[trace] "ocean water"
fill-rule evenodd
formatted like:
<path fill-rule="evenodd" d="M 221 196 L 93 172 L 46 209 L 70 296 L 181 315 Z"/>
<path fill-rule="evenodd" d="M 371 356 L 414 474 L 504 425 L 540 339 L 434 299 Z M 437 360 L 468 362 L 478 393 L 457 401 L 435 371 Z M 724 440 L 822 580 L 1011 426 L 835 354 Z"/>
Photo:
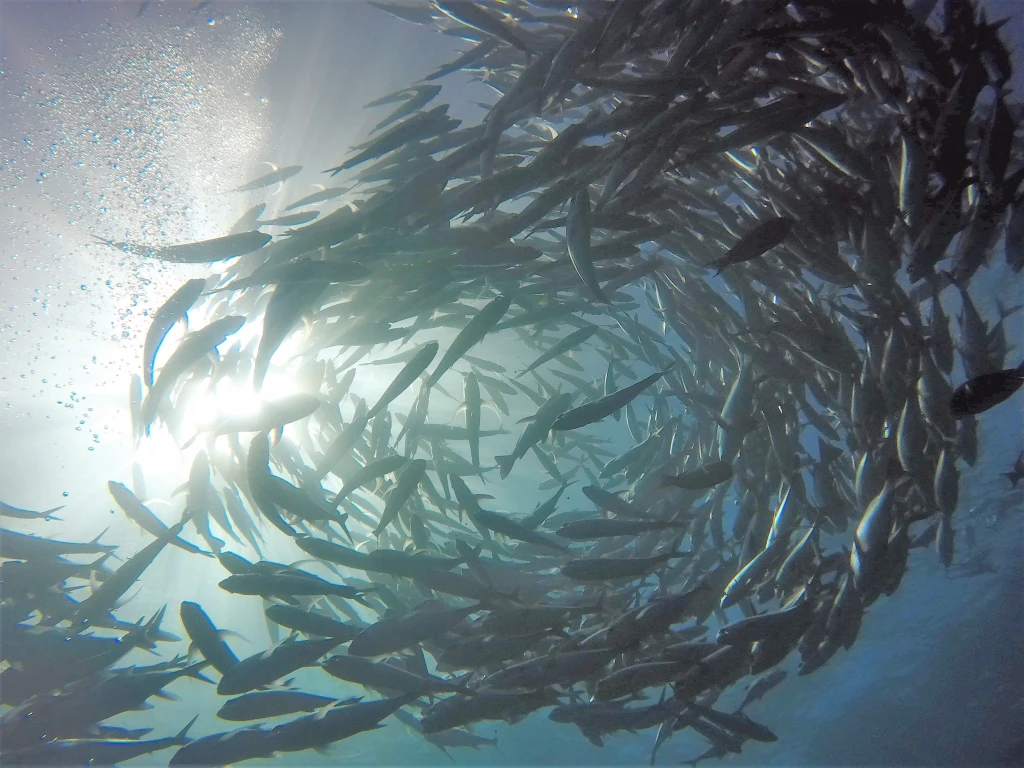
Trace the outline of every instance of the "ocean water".
<path fill-rule="evenodd" d="M 101 531 L 125 558 L 151 540 L 117 510 L 106 489 L 108 479 L 132 485 L 133 463 L 142 468 L 148 504 L 167 523 L 177 520 L 195 448 L 180 450 L 164 430 L 134 446 L 128 407 L 129 377 L 140 369 L 143 342 L 152 312 L 186 279 L 210 275 L 216 268 L 165 263 L 124 254 L 96 241 L 184 242 L 222 236 L 248 207 L 267 200 L 268 214 L 325 182 L 320 170 L 338 164 L 388 111 L 362 105 L 406 86 L 455 56 L 459 40 L 403 22 L 363 2 L 64 3 L 41 0 L 0 4 L 0 341 L 0 499 L 19 508 L 42 509 L 63 505 L 60 522 L 3 521 L 7 528 L 74 541 L 90 541 Z M 777 744 L 747 743 L 730 765 L 1001 765 L 1024 733 L 1024 484 L 1014 492 L 1005 478 L 1024 442 L 1024 401 L 1019 397 L 979 418 L 980 457 L 975 466 L 962 468 L 957 524 L 975 529 L 973 548 L 958 540 L 953 568 L 942 569 L 933 547 L 913 551 L 899 592 L 870 606 L 856 644 L 811 676 L 797 677 L 794 658 L 783 662 L 788 678 L 747 713 L 780 735 Z M 229 594 L 216 587 L 226 573 L 219 563 L 168 547 L 147 571 L 116 616 L 131 622 L 167 606 L 166 630 L 185 638 L 176 610 L 181 601 L 199 601 L 217 625 L 241 635 L 228 641 L 241 659 L 278 640 L 264 619 L 262 599 Z M 572 726 L 551 723 L 544 709 L 516 724 L 479 723 L 473 733 L 498 739 L 499 749 L 453 750 L 451 759 L 465 765 L 645 765 L 656 731 L 616 733 L 598 749 Z M 391 717 L 382 729 L 340 742 L 324 754 L 307 751 L 251 762 L 255 765 L 445 765 L 450 759 Z M 197 714 L 193 738 L 236 727 L 215 718 L 223 699 L 201 682 L 184 678 L 169 686 L 178 700 L 150 699 L 154 708 L 114 718 L 113 724 L 154 728 L 151 737 L 171 735 Z M 550 495 L 542 468 L 528 455 L 505 481 L 492 480 L 476 489 L 493 495 L 490 509 L 525 514 Z M 991 323 L 999 309 L 1024 302 L 1024 282 L 997 258 L 970 283 L 975 301 Z M 522 396 L 509 400 L 510 415 L 485 407 L 482 428 L 509 430 L 480 444 L 485 465 L 510 448 L 533 404 Z M 461 74 L 443 80 L 450 114 L 470 125 L 479 122 L 494 92 Z M 396 343 L 376 347 L 359 365 L 354 391 L 373 403 L 400 367 L 368 365 L 404 350 Z M 538 353 L 507 335 L 487 338 L 469 354 L 518 370 Z M 182 407 L 183 433 L 205 421 L 215 409 L 252 395 L 233 389 Z M 453 373 L 442 382 L 454 397 L 432 394 L 430 421 L 460 425 L 461 381 Z M 293 675 L 297 689 L 338 697 L 364 693 L 311 668 Z M 302 164 L 302 173 L 277 186 L 239 195 L 226 192 L 270 168 Z M 661 765 L 697 757 L 707 745 L 693 730 L 679 733 L 658 754 Z M 1017 55 L 1024 42 L 1024 12 L 1009 0 L 990 4 L 993 17 L 1012 16 L 1003 32 Z M 615 455 L 633 444 L 623 422 L 608 421 L 592 431 Z M 292 563 L 304 557 L 300 551 L 268 528 L 264 559 Z M 1024 355 L 1024 313 L 1007 320 L 1008 366 Z M 279 364 L 268 377 L 264 395 L 294 392 L 296 369 Z M 574 356 L 587 379 L 604 377 L 605 360 L 591 350 Z M 578 481 L 562 498 L 560 511 L 585 507 Z M 658 326 L 643 291 L 635 290 L 640 321 Z M 417 393 L 415 385 L 392 404 L 392 413 L 407 414 Z M 186 652 L 188 641 L 159 645 L 160 659 Z M 172 750 L 125 763 L 162 766 Z M 135 650 L 122 663 L 153 664 L 157 657 Z M 239 337 L 245 344 L 257 339 L 260 325 L 248 324 Z M 300 333 L 286 342 L 283 357 L 301 350 Z M 950 317 L 960 312 L 952 290 L 943 298 Z M 456 330 L 430 331 L 444 349 Z M 163 345 L 168 350 L 185 332 L 178 324 Z M 227 548 L 253 560 L 254 553 L 229 541 Z M 739 689 L 723 695 L 722 703 L 738 703 Z M 1013 86 L 1023 96 L 1019 68 Z"/>

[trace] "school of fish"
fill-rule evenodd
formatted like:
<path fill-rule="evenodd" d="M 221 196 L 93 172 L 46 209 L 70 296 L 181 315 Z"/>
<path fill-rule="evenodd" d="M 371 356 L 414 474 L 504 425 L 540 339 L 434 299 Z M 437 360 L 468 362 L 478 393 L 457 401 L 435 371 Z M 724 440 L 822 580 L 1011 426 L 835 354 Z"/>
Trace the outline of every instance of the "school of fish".
<path fill-rule="evenodd" d="M 464 52 L 419 82 L 368 105 L 393 110 L 328 173 L 342 182 L 292 202 L 271 219 L 260 202 L 224 237 L 184 244 L 108 243 L 135 257 L 211 267 L 209 278 L 187 280 L 154 315 L 131 391 L 132 432 L 137 445 L 166 430 L 183 449 L 196 446 L 182 512 L 165 522 L 147 506 L 141 477 L 107 484 L 113 503 L 152 540 L 133 554 L 105 544 L 2 531 L 0 742 L 4 765 L 106 765 L 171 748 L 170 765 L 221 765 L 328 746 L 397 720 L 443 751 L 497 745 L 470 729 L 478 721 L 519 721 L 538 710 L 597 745 L 619 730 L 649 738 L 651 764 L 674 733 L 693 728 L 708 744 L 696 761 L 740 753 L 748 742 L 776 742 L 775 730 L 744 712 L 786 679 L 782 661 L 798 656 L 798 675 L 809 675 L 853 643 L 874 602 L 897 591 L 914 549 L 933 546 L 943 566 L 954 562 L 961 467 L 978 461 L 977 416 L 1011 398 L 1024 382 L 1024 366 L 1008 364 L 1004 321 L 1021 307 L 1002 307 L 996 325 L 981 319 L 971 278 L 998 254 L 1014 272 L 1024 269 L 1024 156 L 1020 106 L 1008 100 L 1012 64 L 998 27 L 969 0 L 880 0 L 862 4 L 809 0 L 628 0 L 393 3 L 371 0 L 380 9 L 462 39 Z M 173 606 L 190 644 L 162 628 L 166 610 L 136 621 L 122 599 L 167 546 L 221 562 L 224 592 L 263 598 L 267 622 L 286 630 L 282 641 L 241 660 L 198 601 Z M 215 734 L 154 738 L 105 722 L 140 706 L 185 676 L 222 702 Z M 183 433 L 184 404 L 228 380 L 260 392 L 274 371 L 286 371 L 296 391 Z M 485 83 L 495 95 L 476 126 L 448 116 L 441 83 L 456 72 Z M 309 666 L 338 681 L 336 697 L 305 693 L 288 679 Z M 303 170 L 287 165 L 224 194 L 260 194 Z M 39 512 L 2 505 L 0 515 L 50 526 L 59 508 Z M 552 495 L 535 509 L 517 508 L 516 491 L 525 481 Z M 271 536 L 292 548 L 294 566 L 262 558 Z M 122 658 L 135 647 L 163 652 L 153 665 L 124 667 Z M 748 687 L 736 712 L 715 705 L 732 686 Z M 523 371 L 506 370 L 504 349 L 529 351 Z M 491 415 L 531 412 L 510 429 L 490 427 Z M 379 395 L 360 388 L 372 372 L 391 381 Z M 588 504 L 570 511 L 561 497 L 571 486 Z M 942 305 L 953 294 L 963 306 L 955 326 Z M 164 340 L 187 317 L 191 330 L 172 346 Z M 247 345 L 232 337 L 253 324 L 259 331 Z M 1014 485 L 1024 472 L 1019 458 L 1006 475 Z"/>

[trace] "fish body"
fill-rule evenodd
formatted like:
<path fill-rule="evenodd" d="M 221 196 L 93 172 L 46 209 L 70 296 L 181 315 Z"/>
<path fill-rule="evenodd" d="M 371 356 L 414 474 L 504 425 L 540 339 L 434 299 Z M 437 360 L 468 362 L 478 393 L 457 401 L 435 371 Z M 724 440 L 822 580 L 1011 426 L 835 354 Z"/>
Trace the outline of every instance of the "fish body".
<path fill-rule="evenodd" d="M 487 335 L 506 313 L 511 304 L 511 296 L 498 296 L 482 308 L 459 333 L 453 341 L 429 377 L 428 386 L 432 387 L 437 384 L 442 375 L 449 370 L 459 358 Z"/>
<path fill-rule="evenodd" d="M 252 180 L 232 190 L 232 192 L 237 193 L 253 191 L 270 186 L 284 181 L 296 175 L 302 170 L 302 166 L 296 165 L 274 168 L 274 170 L 269 173 Z"/>
<path fill-rule="evenodd" d="M 205 280 L 194 279 L 188 281 L 181 286 L 153 313 L 151 322 L 146 334 L 143 351 L 143 381 L 147 387 L 153 387 L 155 360 L 161 343 L 175 323 L 186 316 L 189 309 L 199 297 L 205 286 Z"/>
<path fill-rule="evenodd" d="M 960 419 L 982 413 L 1000 404 L 1011 397 L 1024 383 L 1024 362 L 1018 367 L 978 376 L 957 388 L 950 397 L 949 408 L 954 418 Z"/>
<path fill-rule="evenodd" d="M 645 390 L 663 377 L 667 371 L 662 371 L 595 401 L 585 403 L 560 415 L 551 425 L 552 431 L 562 431 L 580 428 L 600 420 L 616 412 L 631 402 Z"/>
<path fill-rule="evenodd" d="M 261 652 L 242 660 L 225 673 L 218 684 L 216 692 L 220 695 L 229 695 L 242 694 L 269 684 L 303 667 L 311 666 L 321 657 L 328 654 L 339 642 L 336 638 L 286 642 L 266 652 Z"/>
<path fill-rule="evenodd" d="M 171 391 L 181 376 L 204 357 L 212 352 L 230 336 L 237 332 L 245 324 L 245 318 L 240 316 L 229 316 L 215 320 L 206 326 L 185 336 L 160 370 L 159 375 L 149 390 L 140 408 L 140 424 L 146 435 L 150 434 L 150 429 L 157 416 L 157 410 L 161 402 Z"/>

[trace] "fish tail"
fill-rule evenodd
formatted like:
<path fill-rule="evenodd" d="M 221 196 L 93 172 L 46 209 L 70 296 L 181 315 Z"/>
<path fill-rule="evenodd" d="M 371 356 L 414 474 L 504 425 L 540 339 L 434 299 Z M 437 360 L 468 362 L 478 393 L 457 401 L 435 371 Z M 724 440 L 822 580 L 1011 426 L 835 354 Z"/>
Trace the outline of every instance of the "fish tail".
<path fill-rule="evenodd" d="M 516 459 L 516 457 L 512 455 L 495 455 L 495 460 L 499 467 L 500 475 L 501 479 L 505 479 L 511 471 Z"/>
<path fill-rule="evenodd" d="M 182 675 L 192 677 L 198 680 L 214 685 L 215 683 L 209 678 L 202 674 L 202 669 L 203 669 L 211 664 L 207 659 L 196 663 L 181 670 Z"/>

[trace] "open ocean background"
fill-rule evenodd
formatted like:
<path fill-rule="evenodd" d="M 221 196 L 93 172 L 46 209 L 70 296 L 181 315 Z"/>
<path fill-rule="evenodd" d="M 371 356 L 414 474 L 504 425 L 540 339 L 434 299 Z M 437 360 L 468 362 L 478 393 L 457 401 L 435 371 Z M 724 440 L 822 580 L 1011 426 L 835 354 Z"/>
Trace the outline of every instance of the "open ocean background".
<path fill-rule="evenodd" d="M 66 504 L 61 523 L 4 522 L 12 528 L 86 542 L 108 525 L 106 540 L 132 551 L 149 539 L 112 508 L 106 481 L 129 482 L 135 457 L 145 471 L 150 497 L 182 504 L 171 492 L 187 479 L 189 462 L 164 446 L 149 444 L 133 458 L 128 415 L 128 380 L 139 364 L 149 314 L 184 280 L 210 270 L 134 259 L 95 244 L 93 237 L 181 242 L 219 236 L 266 192 L 228 196 L 224 191 L 268 170 L 262 162 L 306 167 L 268 202 L 268 213 L 305 193 L 385 114 L 361 105 L 412 82 L 453 56 L 457 40 L 396 19 L 362 2 L 214 2 L 197 9 L 194 3 L 2 1 L 0 15 L 0 500 L 36 510 Z M 778 744 L 749 744 L 728 765 L 1001 765 L 1024 734 L 1024 483 L 1014 493 L 1004 477 L 1024 443 L 1024 412 L 1021 397 L 979 418 L 981 454 L 976 466 L 962 470 L 955 567 L 943 571 L 933 549 L 914 550 L 900 591 L 869 608 L 857 643 L 810 677 L 790 674 L 785 683 L 748 711 L 780 735 Z M 218 626 L 232 628 L 252 642 L 231 641 L 240 658 L 269 644 L 259 600 L 218 591 L 221 566 L 169 547 L 146 573 L 140 590 L 119 615 L 131 620 L 185 600 L 199 600 Z M 552 725 L 543 711 L 516 725 L 478 724 L 476 734 L 497 737 L 501 750 L 455 751 L 459 764 L 645 765 L 655 731 L 615 734 L 598 750 L 573 727 Z M 341 742 L 326 755 L 304 752 L 252 765 L 446 765 L 449 759 L 391 718 L 384 729 Z M 227 729 L 213 717 L 220 703 L 204 684 L 186 678 L 171 686 L 179 701 L 154 700 L 157 708 L 119 718 L 117 724 L 155 726 L 154 737 L 175 733 L 195 714 L 203 714 L 191 736 Z M 1024 302 L 1023 282 L 996 259 L 972 283 L 972 295 L 991 322 L 997 296 L 1007 305 Z M 453 117 L 478 121 L 486 88 L 459 73 L 443 81 Z M 1024 2 L 988 2 L 992 17 L 1013 16 L 1003 31 L 1016 55 L 1015 98 L 1023 97 Z M 515 498 L 498 497 L 495 508 L 526 511 L 550 493 L 536 489 L 529 461 L 515 470 Z M 695 757 L 706 745 L 690 730 L 679 734 L 659 753 L 661 765 Z M 520 368 L 533 353 L 486 341 L 472 354 Z M 311 693 L 337 692 L 342 684 L 304 669 L 296 682 Z M 1024 356 L 1024 314 L 1010 320 L 1008 365 Z M 184 637 L 175 610 L 169 610 L 165 628 Z M 963 564 L 972 558 L 993 568 L 976 576 Z M 169 751 L 131 763 L 165 764 Z M 968 523 L 977 535 L 973 550 L 962 539 Z M 957 316 L 960 303 L 950 291 L 945 310 Z M 382 390 L 396 369 L 385 366 L 379 375 Z M 568 510 L 580 499 L 578 486 L 565 496 Z M 172 520 L 170 508 L 156 504 L 153 511 Z M 155 659 L 136 650 L 126 661 Z"/>

